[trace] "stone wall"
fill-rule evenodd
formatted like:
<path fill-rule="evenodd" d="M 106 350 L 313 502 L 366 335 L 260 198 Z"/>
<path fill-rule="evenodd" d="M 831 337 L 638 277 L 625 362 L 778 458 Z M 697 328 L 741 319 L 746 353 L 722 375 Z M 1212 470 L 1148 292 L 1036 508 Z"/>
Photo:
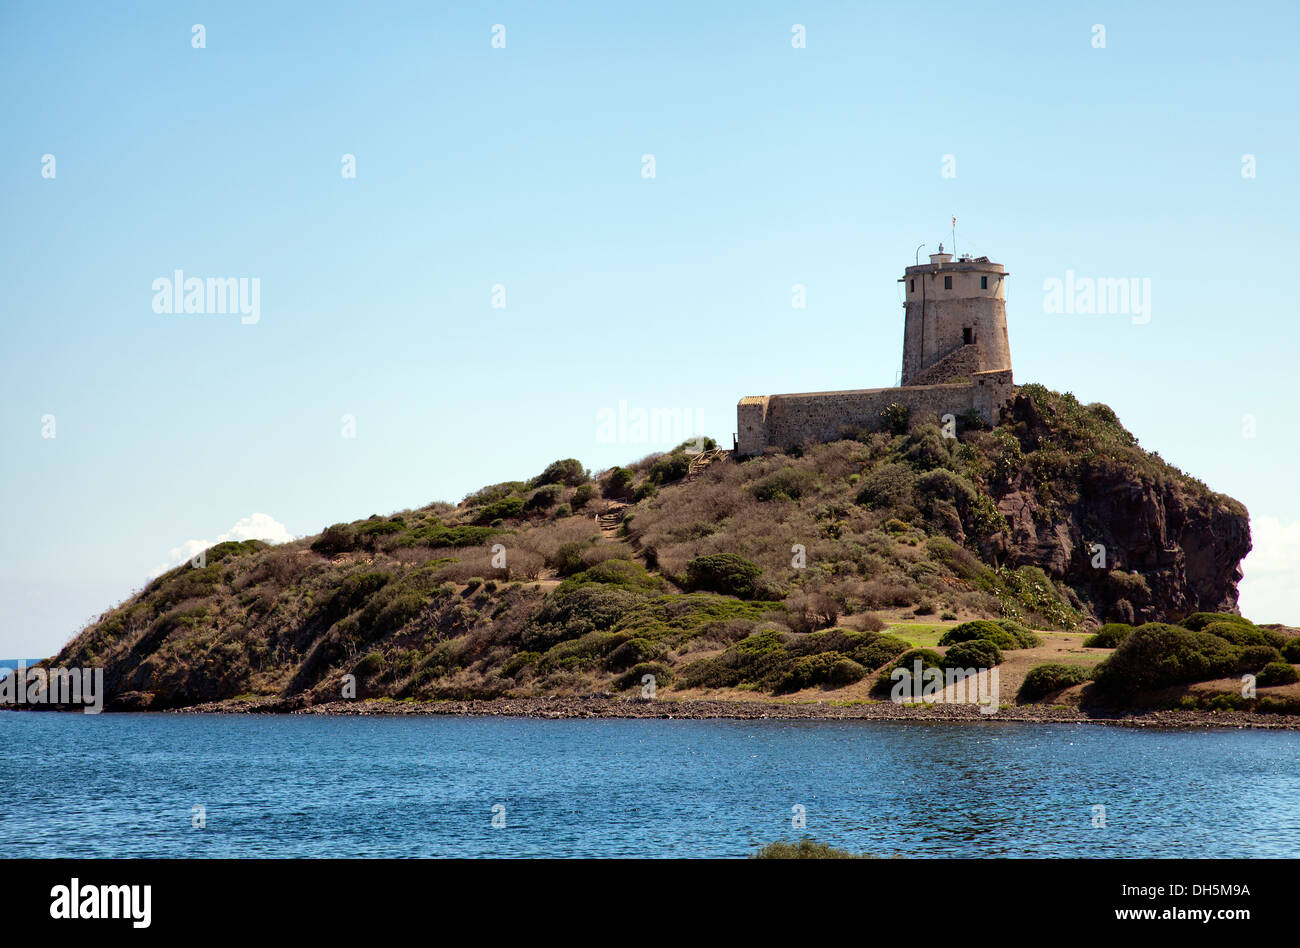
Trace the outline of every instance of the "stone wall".
<path fill-rule="evenodd" d="M 1010 369 L 973 374 L 972 382 L 861 390 L 775 395 L 742 399 L 738 407 L 737 453 L 743 456 L 761 453 L 767 447 L 786 449 L 810 442 L 822 442 L 835 440 L 854 430 L 878 430 L 881 426 L 879 415 L 882 409 L 895 402 L 907 406 L 912 423 L 939 422 L 944 414 L 961 415 L 974 409 L 989 424 L 995 424 L 1002 408 L 1010 399 L 1014 385 Z"/>
<path fill-rule="evenodd" d="M 973 344 L 968 344 L 957 348 L 904 384 L 908 386 L 919 386 L 939 384 L 952 381 L 960 377 L 969 380 L 985 368 L 982 362 L 980 346 Z"/>

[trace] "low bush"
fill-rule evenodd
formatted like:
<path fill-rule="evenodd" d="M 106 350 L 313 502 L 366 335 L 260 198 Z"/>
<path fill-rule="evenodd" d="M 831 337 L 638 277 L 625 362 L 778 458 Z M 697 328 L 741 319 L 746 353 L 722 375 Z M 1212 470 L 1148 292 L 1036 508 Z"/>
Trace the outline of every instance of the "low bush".
<path fill-rule="evenodd" d="M 909 465 L 901 463 L 891 463 L 882 465 L 864 476 L 861 487 L 855 499 L 856 503 L 872 509 L 891 510 L 900 508 L 909 503 L 912 495 L 915 475 L 913 470 Z"/>
<path fill-rule="evenodd" d="M 1032 647 L 1041 644 L 1038 637 L 1017 623 L 1004 624 L 988 620 L 972 620 L 949 629 L 938 641 L 938 646 L 954 646 L 958 644 L 979 640 L 987 641 L 996 647 L 1011 650 Z"/>
<path fill-rule="evenodd" d="M 919 661 L 921 674 L 928 670 L 934 669 L 942 673 L 944 669 L 943 658 L 936 650 L 922 648 L 915 648 L 905 651 L 879 673 L 872 686 L 871 692 L 874 696 L 883 697 L 889 696 L 895 684 L 892 675 L 896 669 L 906 669 L 910 675 L 915 675 Z M 920 683 L 915 683 L 916 689 L 920 690 Z"/>
<path fill-rule="evenodd" d="M 879 417 L 883 430 L 895 435 L 907 433 L 910 413 L 908 407 L 898 403 L 892 403 L 880 411 Z"/>
<path fill-rule="evenodd" d="M 687 562 L 685 583 L 686 589 L 710 591 L 745 599 L 770 598 L 762 579 L 762 568 L 737 554 L 727 553 L 702 555 Z"/>
<path fill-rule="evenodd" d="M 667 454 L 656 460 L 651 466 L 648 477 L 651 484 L 658 485 L 666 485 L 680 480 L 686 476 L 689 471 L 691 458 L 683 452 Z"/>
<path fill-rule="evenodd" d="M 638 637 L 634 637 L 617 646 L 607 657 L 606 664 L 611 671 L 622 671 L 637 665 L 651 662 L 662 657 L 666 650 L 662 644 Z"/>
<path fill-rule="evenodd" d="M 563 487 L 559 484 L 549 484 L 539 488 L 523 503 L 522 510 L 526 512 L 545 510 L 555 506 L 559 501 L 563 492 Z"/>
<path fill-rule="evenodd" d="M 630 688 L 644 686 L 643 678 L 648 675 L 653 676 L 656 689 L 662 689 L 668 687 L 673 681 L 675 676 L 672 670 L 665 665 L 655 662 L 638 664 L 614 681 L 614 687 L 618 690 L 626 690 Z"/>
<path fill-rule="evenodd" d="M 1300 675 L 1291 664 L 1279 661 L 1269 663 L 1257 674 L 1256 681 L 1259 686 L 1272 686 L 1290 684 L 1300 680 Z"/>
<path fill-rule="evenodd" d="M 1210 623 L 1229 622 L 1248 627 L 1253 627 L 1253 623 L 1239 615 L 1228 613 L 1218 613 L 1198 612 L 1188 616 L 1177 624 L 1192 631 L 1203 631 Z"/>
<path fill-rule="evenodd" d="M 847 859 L 870 858 L 832 847 L 825 843 L 819 843 L 807 837 L 796 843 L 778 841 L 760 849 L 749 858 L 756 859 Z"/>
<path fill-rule="evenodd" d="M 590 474 L 577 459 L 569 458 L 553 462 L 547 466 L 543 472 L 531 481 L 531 487 L 541 487 L 547 485 L 560 485 L 575 486 L 582 485 L 590 479 Z"/>
<path fill-rule="evenodd" d="M 1099 691 L 1123 695 L 1180 684 L 1213 679 L 1235 674 L 1241 654 L 1241 649 L 1210 633 L 1162 623 L 1148 623 L 1134 629 L 1121 643 L 1111 657 L 1097 666 L 1094 678 Z"/>
<path fill-rule="evenodd" d="M 1251 645 L 1243 648 L 1238 659 L 1236 670 L 1243 673 L 1256 672 L 1269 663 L 1281 661 L 1282 657 L 1276 648 L 1266 645 Z"/>
<path fill-rule="evenodd" d="M 815 474 L 810 470 L 805 468 L 785 467 L 765 476 L 754 483 L 750 490 L 756 499 L 765 502 L 784 500 L 797 500 L 812 490 L 816 479 Z"/>
<path fill-rule="evenodd" d="M 526 499 L 517 495 L 513 495 L 483 506 L 475 516 L 474 523 L 479 525 L 490 524 L 496 521 L 518 517 L 523 511 Z"/>
<path fill-rule="evenodd" d="M 355 543 L 355 538 L 352 530 L 348 524 L 333 524 L 325 530 L 311 545 L 312 551 L 331 556 L 352 550 Z"/>
<path fill-rule="evenodd" d="M 624 499 L 630 496 L 630 486 L 634 476 L 632 471 L 624 467 L 615 467 L 607 473 L 601 483 L 603 496 L 612 499 Z"/>
<path fill-rule="evenodd" d="M 1250 624 L 1244 624 L 1235 622 L 1217 621 L 1204 625 L 1203 631 L 1220 637 L 1238 646 L 1271 646 L 1272 642 L 1264 631 Z"/>
<path fill-rule="evenodd" d="M 1004 657 L 997 645 L 987 639 L 974 639 L 951 646 L 943 657 L 944 668 L 963 669 L 990 669 L 1002 663 Z"/>
<path fill-rule="evenodd" d="M 1105 623 L 1093 634 L 1084 639 L 1082 645 L 1086 648 L 1116 648 L 1131 633 L 1132 627 L 1128 623 Z"/>
<path fill-rule="evenodd" d="M 1058 663 L 1046 663 L 1034 667 L 1027 674 L 1017 695 L 1020 701 L 1037 701 L 1051 693 L 1088 681 L 1091 672 L 1083 666 Z"/>

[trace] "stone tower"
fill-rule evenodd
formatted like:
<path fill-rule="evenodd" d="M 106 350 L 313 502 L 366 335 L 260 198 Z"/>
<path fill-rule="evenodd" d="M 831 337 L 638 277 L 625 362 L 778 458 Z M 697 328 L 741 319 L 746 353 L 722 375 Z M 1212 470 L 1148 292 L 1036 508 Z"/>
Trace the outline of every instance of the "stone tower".
<path fill-rule="evenodd" d="M 1012 368 L 1006 324 L 1004 267 L 983 257 L 964 256 L 955 261 L 940 245 L 938 253 L 930 255 L 928 264 L 907 267 L 902 281 L 905 291 L 905 324 L 901 384 L 905 386 L 937 384 L 956 379 L 968 380 L 977 372 L 1008 370 Z"/>

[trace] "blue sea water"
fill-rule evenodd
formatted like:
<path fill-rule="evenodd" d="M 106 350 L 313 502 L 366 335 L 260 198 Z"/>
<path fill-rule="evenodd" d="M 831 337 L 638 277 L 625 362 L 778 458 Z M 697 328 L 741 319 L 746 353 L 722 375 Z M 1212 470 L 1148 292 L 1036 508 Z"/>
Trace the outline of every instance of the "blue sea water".
<path fill-rule="evenodd" d="M 0 714 L 0 849 L 9 857 L 233 856 L 237 857 L 518 856 L 744 856 L 770 841 L 807 835 L 851 850 L 885 856 L 1300 857 L 1300 733 L 1238 730 L 1156 731 L 1087 725 L 969 724 L 803 721 L 555 720 L 426 717 L 210 716 L 5 712 Z M 1095 805 L 1105 806 L 1105 826 L 1094 826 Z M 804 808 L 806 828 L 794 827 L 796 805 Z M 194 828 L 195 807 L 202 807 L 207 826 Z"/>

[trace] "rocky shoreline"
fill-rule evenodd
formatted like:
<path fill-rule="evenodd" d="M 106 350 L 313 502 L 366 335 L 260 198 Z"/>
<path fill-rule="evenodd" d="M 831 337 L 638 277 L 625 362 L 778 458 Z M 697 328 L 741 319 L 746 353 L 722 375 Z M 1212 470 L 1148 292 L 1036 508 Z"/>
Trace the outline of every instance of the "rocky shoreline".
<path fill-rule="evenodd" d="M 239 699 L 175 709 L 166 713 L 377 715 L 489 716 L 540 719 L 677 719 L 896 721 L 994 724 L 1003 723 L 1083 723 L 1133 727 L 1174 728 L 1250 728 L 1300 731 L 1300 716 L 1237 711 L 1167 710 L 1121 711 L 1038 705 L 1006 706 L 991 714 L 984 714 L 973 704 L 897 704 L 887 701 L 851 703 L 644 699 L 602 695 L 562 696 L 478 700 L 402 701 L 367 699 L 311 704 L 274 699 Z"/>

